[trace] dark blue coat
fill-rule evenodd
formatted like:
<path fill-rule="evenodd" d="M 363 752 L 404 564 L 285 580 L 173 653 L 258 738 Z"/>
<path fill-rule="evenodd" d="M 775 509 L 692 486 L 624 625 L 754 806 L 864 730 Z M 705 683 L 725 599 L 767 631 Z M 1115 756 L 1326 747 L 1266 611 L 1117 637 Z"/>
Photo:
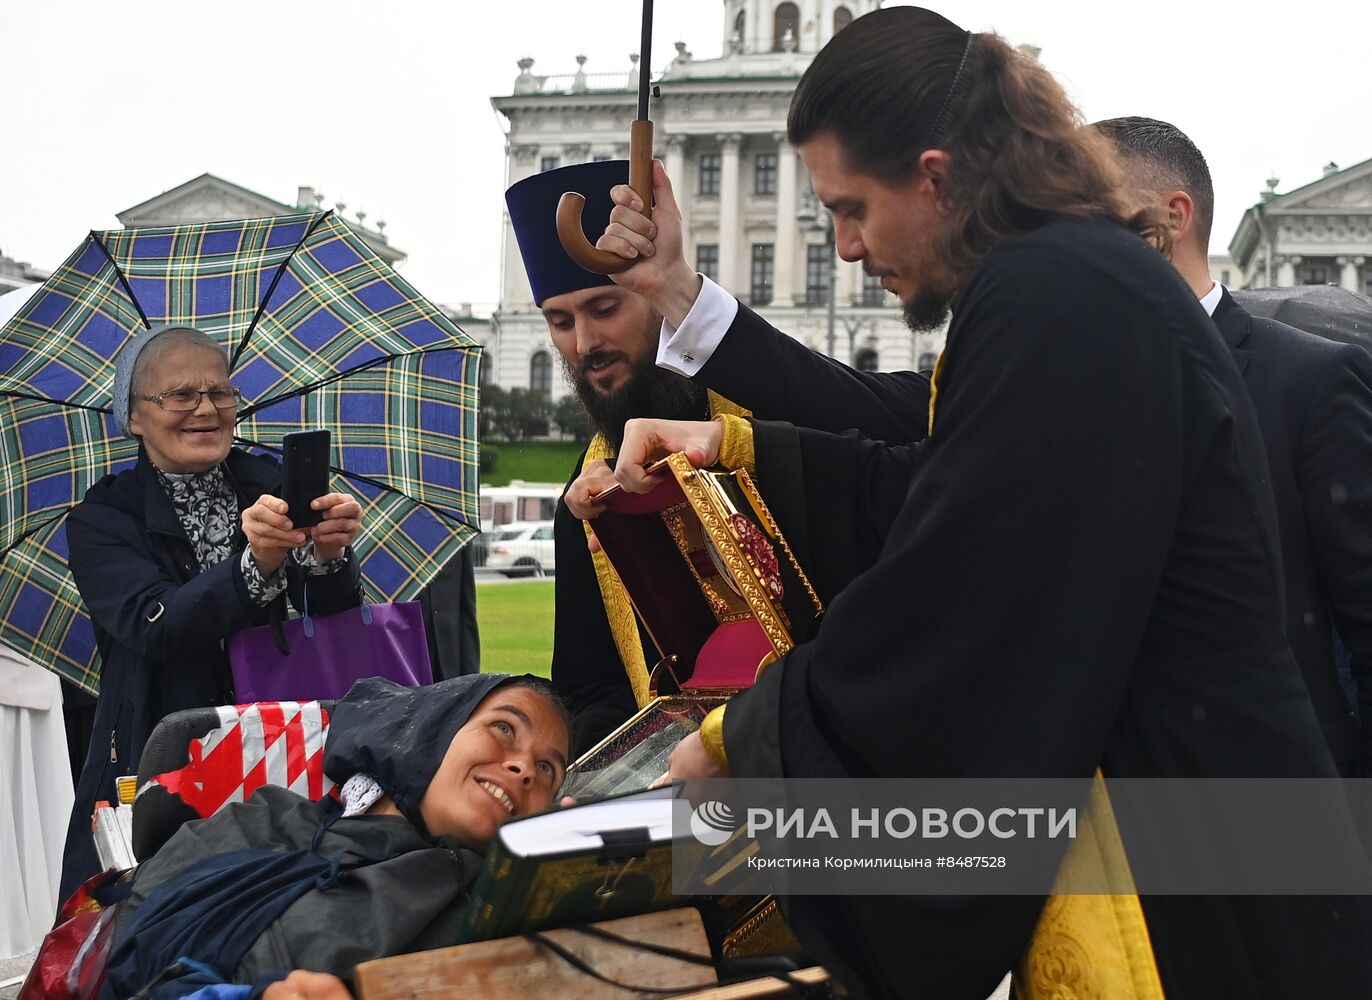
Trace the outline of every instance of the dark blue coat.
<path fill-rule="evenodd" d="M 93 621 L 101 657 L 101 685 L 89 751 L 78 784 L 64 854 L 61 896 L 65 897 L 100 867 L 90 832 L 90 817 L 96 800 L 115 801 L 115 777 L 137 773 L 140 753 L 153 727 L 166 714 L 187 708 L 235 702 L 224 639 L 234 632 L 268 622 L 268 610 L 251 603 L 238 558 L 247 541 L 239 531 L 233 556 L 201 573 L 193 548 L 149 461 L 143 456 L 135 467 L 96 483 L 67 518 L 70 569 Z M 281 471 L 275 460 L 234 450 L 223 465 L 243 510 L 264 494 L 279 495 Z M 359 604 L 358 567 L 352 559 L 347 570 L 309 579 L 311 611 L 326 613 Z M 298 567 L 287 566 L 291 602 L 300 607 L 305 577 Z"/>
<path fill-rule="evenodd" d="M 1372 357 L 1361 347 L 1330 341 L 1267 318 L 1252 316 L 1225 291 L 1212 317 L 1240 369 L 1254 405 L 1268 457 L 1283 559 L 1287 640 L 1299 664 L 1328 745 L 1341 771 L 1350 777 L 1372 764 L 1368 733 L 1372 733 Z M 1353 673 L 1359 685 L 1364 723 L 1361 728 L 1338 676 L 1334 647 L 1335 630 L 1352 653 Z"/>

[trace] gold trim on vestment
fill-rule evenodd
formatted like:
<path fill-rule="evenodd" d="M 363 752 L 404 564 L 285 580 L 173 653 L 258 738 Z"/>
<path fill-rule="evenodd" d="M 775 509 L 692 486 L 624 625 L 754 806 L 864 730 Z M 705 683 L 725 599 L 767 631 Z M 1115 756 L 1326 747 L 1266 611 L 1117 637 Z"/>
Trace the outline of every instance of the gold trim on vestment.
<path fill-rule="evenodd" d="M 639 708 L 645 706 L 651 698 L 648 668 L 634 611 L 626 590 L 603 551 L 592 552 L 592 560 L 611 632 Z M 595 462 L 614 458 L 614 453 L 605 437 L 598 432 L 588 447 L 582 466 L 583 473 Z M 708 395 L 711 417 L 722 414 L 744 417 L 750 416 L 750 412 L 709 390 Z M 591 522 L 582 522 L 588 542 L 593 534 Z"/>
<path fill-rule="evenodd" d="M 1145 919 L 1102 774 L 1097 770 L 1080 830 L 1063 860 L 1054 889 L 1045 906 L 1023 960 L 1014 977 L 1015 996 L 1024 1000 L 1163 1000 L 1164 995 Z M 1078 894 L 1070 892 L 1072 885 L 1121 888 L 1120 894 Z"/>

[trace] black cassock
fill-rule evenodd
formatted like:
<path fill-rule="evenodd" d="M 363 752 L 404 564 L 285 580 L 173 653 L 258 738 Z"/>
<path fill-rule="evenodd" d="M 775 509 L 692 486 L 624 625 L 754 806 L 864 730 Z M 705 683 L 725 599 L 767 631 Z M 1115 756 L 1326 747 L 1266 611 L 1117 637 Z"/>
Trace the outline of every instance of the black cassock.
<path fill-rule="evenodd" d="M 1099 766 L 1108 777 L 1335 776 L 1283 630 L 1280 557 L 1262 437 L 1238 372 L 1216 330 L 1169 264 L 1141 239 L 1116 224 L 1057 220 L 988 252 L 956 302 L 938 382 L 933 433 L 921 446 L 895 447 L 758 420 L 754 424 L 759 477 L 775 485 L 789 473 L 803 486 L 811 546 L 867 549 L 884 534 L 880 558 L 833 599 L 819 632 L 729 704 L 724 744 L 739 777 L 1087 777 Z M 1372 996 L 1367 910 L 1357 898 L 1143 897 L 1144 913 L 1168 998 Z M 861 995 L 983 998 L 1021 956 L 1043 903 L 1039 898 L 826 897 L 787 900 L 788 919 L 808 947 Z"/>

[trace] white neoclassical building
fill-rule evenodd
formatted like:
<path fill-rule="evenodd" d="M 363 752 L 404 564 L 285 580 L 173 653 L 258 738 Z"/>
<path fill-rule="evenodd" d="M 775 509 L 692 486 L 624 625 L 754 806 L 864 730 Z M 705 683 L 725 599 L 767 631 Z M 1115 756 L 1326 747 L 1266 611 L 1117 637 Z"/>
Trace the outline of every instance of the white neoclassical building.
<path fill-rule="evenodd" d="M 898 302 L 855 264 L 837 261 L 832 320 L 829 307 L 832 252 L 826 213 L 815 202 L 804 166 L 785 138 L 785 120 L 792 92 L 814 54 L 851 20 L 879 7 L 879 0 L 723 0 L 723 56 L 696 61 L 683 41 L 658 80 L 662 94 L 652 104 L 657 155 L 665 161 L 684 215 L 687 254 L 697 267 L 799 341 L 859 368 L 889 370 L 932 367 L 943 334 L 912 336 L 901 319 Z M 491 100 L 508 121 L 507 185 L 543 170 L 595 159 L 628 157 L 629 125 L 636 113 L 637 55 L 631 65 L 612 73 L 589 72 L 581 56 L 575 74 L 536 75 L 533 58 L 520 59 L 512 93 Z M 482 376 L 505 387 L 534 387 L 556 398 L 565 392 L 542 316 L 535 309 L 508 217 L 504 225 L 501 296 L 487 342 L 491 359 Z"/>
<path fill-rule="evenodd" d="M 0 295 L 43 281 L 49 276 L 49 272 L 35 267 L 27 261 L 16 260 L 0 252 Z"/>
<path fill-rule="evenodd" d="M 280 216 L 323 208 L 324 196 L 309 186 L 298 186 L 296 204 L 290 205 L 209 173 L 205 173 L 118 213 L 116 218 L 126 227 L 172 226 L 195 223 Z M 358 210 L 351 219 L 344 217 L 345 204 L 339 201 L 332 208 L 385 262 L 394 265 L 403 263 L 407 255 L 391 244 L 385 235 L 386 222 L 380 219 L 369 226 L 365 224 L 366 213 Z"/>
<path fill-rule="evenodd" d="M 1246 211 L 1228 247 L 1240 277 L 1236 287 L 1259 288 L 1331 283 L 1372 296 L 1372 158 L 1344 169 L 1328 163 L 1320 179 L 1283 194 L 1276 193 L 1278 179 L 1271 177 L 1259 203 Z"/>

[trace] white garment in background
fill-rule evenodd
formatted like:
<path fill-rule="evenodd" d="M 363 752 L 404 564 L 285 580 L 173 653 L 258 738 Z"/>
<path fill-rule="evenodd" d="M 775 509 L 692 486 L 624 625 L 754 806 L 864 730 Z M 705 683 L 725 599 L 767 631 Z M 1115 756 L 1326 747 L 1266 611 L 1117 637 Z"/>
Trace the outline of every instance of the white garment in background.
<path fill-rule="evenodd" d="M 33 951 L 50 928 L 57 910 L 63 843 L 74 797 L 65 733 L 59 677 L 4 646 L 0 646 L 0 960 Z"/>

